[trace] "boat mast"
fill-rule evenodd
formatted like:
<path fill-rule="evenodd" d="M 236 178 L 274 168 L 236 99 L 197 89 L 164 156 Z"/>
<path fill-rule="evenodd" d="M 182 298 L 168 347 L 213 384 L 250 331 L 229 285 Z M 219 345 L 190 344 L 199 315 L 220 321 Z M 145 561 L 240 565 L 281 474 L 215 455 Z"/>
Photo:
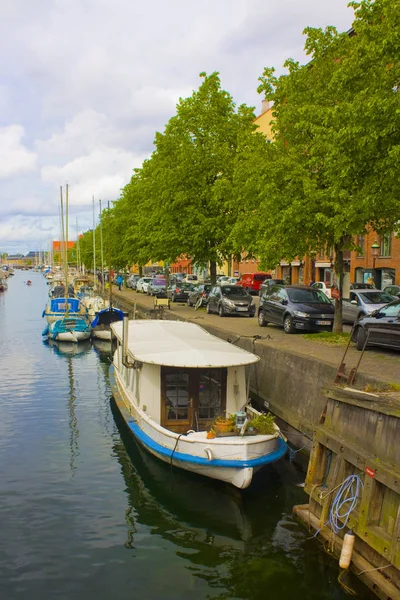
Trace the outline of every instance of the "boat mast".
<path fill-rule="evenodd" d="M 65 282 L 65 290 L 66 306 L 65 317 L 69 317 L 68 286 L 68 258 L 67 241 L 66 243 L 68 233 L 67 232 L 68 206 L 68 184 L 66 184 L 66 211 L 65 224 L 64 221 L 64 214 L 63 199 L 62 186 L 60 187 L 61 199 L 61 215 L 62 233 L 64 256 Z"/>
<path fill-rule="evenodd" d="M 93 208 L 93 266 L 94 286 L 96 287 L 97 276 L 96 271 L 96 244 L 95 223 L 95 213 L 94 200 L 94 196 L 92 196 Z"/>
<path fill-rule="evenodd" d="M 112 306 L 112 288 L 111 267 L 111 258 L 110 237 L 110 215 L 109 213 L 110 209 L 109 205 L 109 201 L 108 200 L 107 211 L 107 230 L 108 246 L 108 250 L 109 272 L 108 280 L 109 286 L 109 301 L 110 309 Z"/>
<path fill-rule="evenodd" d="M 99 211 L 100 231 L 100 237 L 101 257 L 101 266 L 102 286 L 102 293 L 104 297 L 104 265 L 103 244 L 103 236 L 102 219 L 101 198 L 99 201 Z"/>
<path fill-rule="evenodd" d="M 78 220 L 76 217 L 76 245 L 75 243 L 76 249 L 76 267 L 78 275 L 80 275 L 81 270 L 80 269 L 79 250 L 79 245 L 78 226 Z"/>

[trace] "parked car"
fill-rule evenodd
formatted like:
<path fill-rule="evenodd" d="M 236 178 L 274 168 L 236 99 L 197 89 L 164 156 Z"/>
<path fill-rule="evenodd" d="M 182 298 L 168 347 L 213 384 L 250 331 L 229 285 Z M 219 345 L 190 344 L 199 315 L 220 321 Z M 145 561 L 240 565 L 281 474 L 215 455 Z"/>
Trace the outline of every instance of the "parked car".
<path fill-rule="evenodd" d="M 132 274 L 127 278 L 126 285 L 127 287 L 132 289 L 136 289 L 136 285 L 137 283 L 140 278 L 140 276 L 136 274 Z"/>
<path fill-rule="evenodd" d="M 167 297 L 173 302 L 177 302 L 179 301 L 186 302 L 189 294 L 194 288 L 193 284 L 187 283 L 175 283 L 170 286 L 167 290 Z"/>
<path fill-rule="evenodd" d="M 259 294 L 261 296 L 263 292 L 267 289 L 268 286 L 275 284 L 281 285 L 285 285 L 286 284 L 285 280 L 281 279 L 271 278 L 269 278 L 264 280 L 262 284 L 260 285 Z"/>
<path fill-rule="evenodd" d="M 189 292 L 187 299 L 187 306 L 195 306 L 200 297 L 202 299 L 201 306 L 206 305 L 207 303 L 208 297 L 212 287 L 211 284 L 200 284 L 195 286 L 193 290 Z"/>
<path fill-rule="evenodd" d="M 185 283 L 191 283 L 195 284 L 198 283 L 198 276 L 194 274 L 188 274 L 181 280 Z"/>
<path fill-rule="evenodd" d="M 383 288 L 383 291 L 395 297 L 396 297 L 400 298 L 400 286 L 392 284 Z"/>
<path fill-rule="evenodd" d="M 169 284 L 182 282 L 184 277 L 182 273 L 173 273 L 169 275 Z"/>
<path fill-rule="evenodd" d="M 217 312 L 221 318 L 222 317 L 235 314 L 244 315 L 253 317 L 255 314 L 255 305 L 252 296 L 242 287 L 235 285 L 220 285 L 218 284 L 212 288 L 209 294 L 207 305 L 207 313 Z"/>
<path fill-rule="evenodd" d="M 380 290 L 363 289 L 361 290 L 350 290 L 348 299 L 343 298 L 342 309 L 342 314 L 343 322 L 354 323 L 364 316 L 370 314 L 374 311 L 381 308 L 394 300 L 394 296 Z"/>
<path fill-rule="evenodd" d="M 362 317 L 357 323 L 353 331 L 352 339 L 356 344 L 357 350 L 362 350 L 367 340 L 367 346 L 379 346 L 396 350 L 400 350 L 400 299 L 397 299 L 369 315 Z"/>
<path fill-rule="evenodd" d="M 334 313 L 334 306 L 324 292 L 311 286 L 293 285 L 270 285 L 261 296 L 258 314 L 258 324 L 263 327 L 270 323 L 281 325 L 288 334 L 292 333 L 296 330 L 311 331 L 331 331 L 333 327 Z"/>
<path fill-rule="evenodd" d="M 153 279 L 149 282 L 147 290 L 147 294 L 151 296 L 155 296 L 161 298 L 166 298 L 167 296 L 167 290 L 166 283 L 165 279 L 162 279 L 157 278 Z"/>
<path fill-rule="evenodd" d="M 350 284 L 350 290 L 370 289 L 376 289 L 375 285 L 374 285 L 370 283 L 356 282 L 354 282 Z"/>
<path fill-rule="evenodd" d="M 230 277 L 226 275 L 222 275 L 222 276 L 217 277 L 216 283 L 219 284 L 224 284 L 224 283 L 229 281 Z"/>
<path fill-rule="evenodd" d="M 143 277 L 139 279 L 136 285 L 136 291 L 138 292 L 147 293 L 147 287 L 149 283 L 152 279 L 151 277 Z"/>
<path fill-rule="evenodd" d="M 218 284 L 223 285 L 236 285 L 239 280 L 239 277 L 222 276 L 217 282 Z"/>
<path fill-rule="evenodd" d="M 258 294 L 261 285 L 266 279 L 271 277 L 270 275 L 264 272 L 258 272 L 256 273 L 245 273 L 240 275 L 237 285 L 242 287 L 246 290 L 251 294 Z"/>
<path fill-rule="evenodd" d="M 326 283 L 324 282 L 316 282 L 312 284 L 311 285 L 310 287 L 318 289 L 322 291 L 326 294 L 328 298 L 332 298 L 332 296 L 331 287 L 326 285 Z"/>

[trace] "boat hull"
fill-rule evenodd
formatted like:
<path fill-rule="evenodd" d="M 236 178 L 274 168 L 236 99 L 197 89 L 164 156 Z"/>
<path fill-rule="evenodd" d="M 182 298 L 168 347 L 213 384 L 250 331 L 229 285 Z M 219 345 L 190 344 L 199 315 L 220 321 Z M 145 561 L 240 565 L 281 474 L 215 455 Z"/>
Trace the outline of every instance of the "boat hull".
<path fill-rule="evenodd" d="M 69 332 L 60 332 L 50 339 L 56 340 L 54 341 L 69 342 L 76 343 L 82 341 L 90 339 L 90 332 L 78 332 L 73 331 Z"/>
<path fill-rule="evenodd" d="M 92 331 L 92 336 L 97 339 L 111 341 L 112 337 L 110 329 L 101 329 L 93 328 Z"/>
<path fill-rule="evenodd" d="M 75 343 L 76 343 L 90 339 L 90 327 L 84 319 L 80 318 L 79 319 L 73 318 L 63 318 L 65 319 L 60 319 L 49 324 L 42 334 L 50 340 Z"/>
<path fill-rule="evenodd" d="M 164 462 L 194 473 L 229 483 L 240 489 L 246 489 L 251 483 L 254 473 L 263 466 L 278 461 L 286 452 L 286 443 L 278 436 L 258 436 L 246 442 L 238 436 L 227 438 L 206 439 L 205 432 L 194 432 L 183 435 L 178 435 L 166 430 L 144 415 L 142 411 L 133 405 L 119 377 L 114 365 L 110 366 L 110 381 L 113 395 L 117 406 L 130 431 L 147 451 Z"/>

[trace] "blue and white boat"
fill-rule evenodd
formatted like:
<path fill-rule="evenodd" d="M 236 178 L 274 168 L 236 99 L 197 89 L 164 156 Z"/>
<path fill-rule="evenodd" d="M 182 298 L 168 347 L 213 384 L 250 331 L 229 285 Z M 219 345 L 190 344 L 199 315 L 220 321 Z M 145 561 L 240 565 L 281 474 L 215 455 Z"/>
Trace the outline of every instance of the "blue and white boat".
<path fill-rule="evenodd" d="M 76 319 L 87 317 L 87 309 L 83 306 L 78 298 L 68 297 L 51 297 L 42 314 L 46 319 L 49 324 L 64 317 L 68 314 L 68 317 Z"/>
<path fill-rule="evenodd" d="M 92 336 L 99 339 L 106 340 L 112 340 L 111 323 L 123 320 L 123 315 L 124 313 L 120 310 L 112 306 L 108 306 L 110 307 L 104 309 L 97 312 L 95 318 L 91 324 Z"/>
<path fill-rule="evenodd" d="M 69 315 L 60 318 L 48 324 L 42 334 L 44 336 L 51 340 L 63 342 L 71 342 L 75 343 L 89 339 L 91 334 L 90 326 L 86 319 L 79 317 L 74 317 Z"/>
<path fill-rule="evenodd" d="M 210 429 L 217 416 L 229 413 L 254 416 L 258 411 L 247 404 L 246 367 L 258 361 L 259 357 L 211 335 L 196 324 L 176 321 L 158 320 L 132 320 L 125 317 L 123 321 L 112 323 L 111 328 L 117 341 L 117 346 L 110 369 L 110 381 L 115 402 L 130 431 L 146 450 L 163 461 L 185 470 L 230 483 L 241 489 L 249 486 L 257 470 L 280 459 L 286 453 L 286 444 L 277 425 L 271 435 L 247 435 L 244 427 L 223 437 L 210 437 Z"/>

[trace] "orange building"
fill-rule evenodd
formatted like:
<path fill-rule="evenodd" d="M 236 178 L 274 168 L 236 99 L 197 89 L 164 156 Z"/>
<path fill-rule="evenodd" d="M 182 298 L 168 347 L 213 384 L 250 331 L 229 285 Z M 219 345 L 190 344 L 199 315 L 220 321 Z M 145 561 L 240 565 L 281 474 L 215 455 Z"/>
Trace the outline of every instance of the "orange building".
<path fill-rule="evenodd" d="M 356 238 L 355 242 L 360 250 L 351 252 L 350 267 L 350 277 L 352 282 L 366 282 L 371 277 L 374 281 L 376 287 L 380 289 L 388 285 L 395 284 L 400 284 L 400 235 L 392 233 L 381 236 L 377 235 L 373 230 L 369 230 Z"/>
<path fill-rule="evenodd" d="M 181 273 L 192 274 L 193 272 L 193 267 L 191 259 L 187 259 L 185 256 L 181 257 L 175 262 L 170 265 L 170 273 Z"/>
<path fill-rule="evenodd" d="M 60 252 L 65 250 L 65 242 L 63 241 L 53 241 L 52 244 L 53 253 L 56 252 Z M 74 248 L 76 242 L 74 241 L 68 241 L 67 244 L 67 248 L 70 249 Z"/>

